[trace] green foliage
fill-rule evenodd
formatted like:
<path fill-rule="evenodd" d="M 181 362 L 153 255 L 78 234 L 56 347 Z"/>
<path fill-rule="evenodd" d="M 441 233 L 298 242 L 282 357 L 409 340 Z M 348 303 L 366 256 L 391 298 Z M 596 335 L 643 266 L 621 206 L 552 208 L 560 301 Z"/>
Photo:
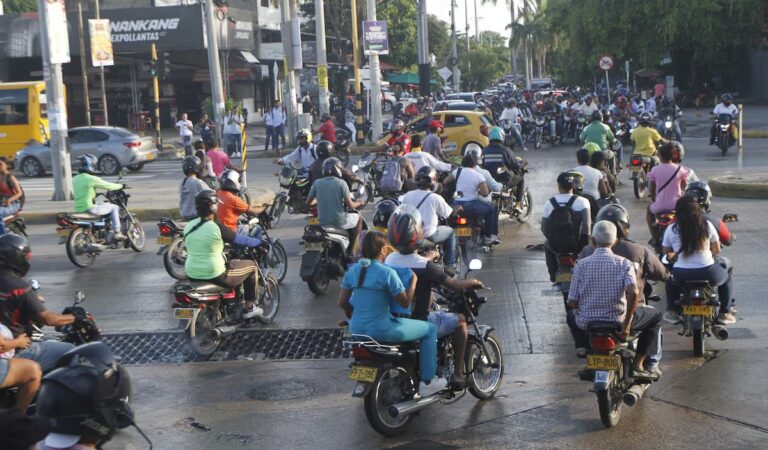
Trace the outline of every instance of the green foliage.
<path fill-rule="evenodd" d="M 437 63 L 439 64 L 447 58 L 450 50 L 450 36 L 448 30 L 448 24 L 435 16 L 430 14 L 427 18 L 428 37 L 429 51 L 436 56 Z"/>
<path fill-rule="evenodd" d="M 470 43 L 469 58 L 467 58 L 467 43 L 466 38 L 460 39 L 457 45 L 459 62 L 459 68 L 462 73 L 461 80 L 462 90 L 482 90 L 489 86 L 491 82 L 503 76 L 508 71 L 509 61 L 509 55 L 507 43 L 500 35 L 496 35 L 493 40 L 493 47 L 489 44 L 487 39 L 479 44 L 472 36 Z"/>
<path fill-rule="evenodd" d="M 4 0 L 3 2 L 5 14 L 13 14 L 27 12 L 36 12 L 38 8 L 38 2 L 35 0 Z"/>
<path fill-rule="evenodd" d="M 389 55 L 381 57 L 386 61 L 398 67 L 407 67 L 417 62 L 417 12 L 415 3 L 411 0 L 387 0 L 378 4 L 377 19 L 386 21 L 388 26 Z"/>

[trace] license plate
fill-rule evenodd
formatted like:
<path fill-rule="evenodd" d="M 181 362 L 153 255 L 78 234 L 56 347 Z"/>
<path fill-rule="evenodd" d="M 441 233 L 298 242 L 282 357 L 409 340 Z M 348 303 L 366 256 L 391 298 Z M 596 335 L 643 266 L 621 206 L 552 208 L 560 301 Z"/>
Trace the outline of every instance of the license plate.
<path fill-rule="evenodd" d="M 378 369 L 374 367 L 369 367 L 356 365 L 352 367 L 349 377 L 349 379 L 358 381 L 373 382 L 375 381 Z"/>
<path fill-rule="evenodd" d="M 712 307 L 708 306 L 700 305 L 683 305 L 683 315 L 704 316 L 708 316 L 712 315 Z"/>
<path fill-rule="evenodd" d="M 587 357 L 587 368 L 594 370 L 618 370 L 620 367 L 620 355 L 593 355 L 589 354 Z"/>
<path fill-rule="evenodd" d="M 61 228 L 56 230 L 56 235 L 59 237 L 65 238 L 69 236 L 70 234 L 70 229 L 68 228 Z"/>
<path fill-rule="evenodd" d="M 155 159 L 156 155 L 153 153 L 148 153 L 146 156 L 146 160 L 149 161 L 151 161 Z"/>
<path fill-rule="evenodd" d="M 457 227 L 454 232 L 456 237 L 470 237 L 472 233 L 472 231 L 470 227 Z"/>
<path fill-rule="evenodd" d="M 321 251 L 325 248 L 324 247 L 323 243 L 319 242 L 318 243 L 312 242 L 309 242 L 305 243 L 304 247 L 306 251 Z"/>
<path fill-rule="evenodd" d="M 307 224 L 310 225 L 317 225 L 319 222 L 317 217 L 307 217 Z"/>
<path fill-rule="evenodd" d="M 174 311 L 174 318 L 177 319 L 187 319 L 189 320 L 193 319 L 195 310 L 194 308 L 175 308 Z"/>
<path fill-rule="evenodd" d="M 158 236 L 156 243 L 160 245 L 170 245 L 173 241 L 174 238 L 171 236 Z"/>
<path fill-rule="evenodd" d="M 638 173 L 642 171 L 642 166 L 631 166 L 630 168 L 631 172 L 635 173 L 636 172 Z"/>
<path fill-rule="evenodd" d="M 568 272 L 564 272 L 566 273 L 558 273 L 556 276 L 556 282 L 559 283 L 570 282 L 572 279 L 572 273 Z"/>

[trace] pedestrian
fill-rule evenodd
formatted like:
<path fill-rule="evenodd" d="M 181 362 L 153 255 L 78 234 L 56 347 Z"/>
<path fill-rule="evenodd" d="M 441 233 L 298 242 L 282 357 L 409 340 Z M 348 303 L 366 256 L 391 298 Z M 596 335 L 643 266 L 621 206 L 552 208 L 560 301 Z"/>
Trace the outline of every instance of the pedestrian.
<path fill-rule="evenodd" d="M 192 146 L 193 126 L 192 122 L 188 118 L 187 113 L 181 113 L 180 120 L 176 123 L 176 127 L 179 131 L 180 137 L 181 138 L 185 153 L 185 156 L 189 156 L 192 155 Z"/>
<path fill-rule="evenodd" d="M 277 152 L 278 148 L 278 137 L 281 144 L 279 149 L 285 148 L 285 133 L 284 129 L 285 127 L 286 115 L 280 100 L 276 99 L 269 113 L 271 117 L 272 125 L 273 129 L 272 134 L 272 141 L 273 147 Z"/>
<path fill-rule="evenodd" d="M 215 126 L 213 122 L 209 117 L 207 113 L 204 113 L 197 125 L 199 129 L 199 133 L 204 144 L 208 144 L 213 137 Z"/>
<path fill-rule="evenodd" d="M 302 99 L 302 103 L 303 113 L 310 114 L 313 122 L 315 117 L 315 107 L 311 99 L 309 91 L 307 91 Z"/>
<path fill-rule="evenodd" d="M 273 132 L 273 124 L 272 119 L 271 110 L 265 112 L 264 116 L 265 130 L 265 144 L 264 151 L 268 151 Z M 277 144 L 273 144 L 275 148 Z"/>
<path fill-rule="evenodd" d="M 236 157 L 240 156 L 242 148 L 242 129 L 243 119 L 239 111 L 239 107 L 235 106 L 225 117 L 224 132 L 227 144 L 227 153 L 230 157 L 234 156 Z"/>
<path fill-rule="evenodd" d="M 206 157 L 211 161 L 211 168 L 213 171 L 212 175 L 218 180 L 219 176 L 223 173 L 225 169 L 229 169 L 234 170 L 240 173 L 242 170 L 232 164 L 229 156 L 219 148 L 219 144 L 218 140 L 214 138 L 212 142 L 207 148 Z"/>

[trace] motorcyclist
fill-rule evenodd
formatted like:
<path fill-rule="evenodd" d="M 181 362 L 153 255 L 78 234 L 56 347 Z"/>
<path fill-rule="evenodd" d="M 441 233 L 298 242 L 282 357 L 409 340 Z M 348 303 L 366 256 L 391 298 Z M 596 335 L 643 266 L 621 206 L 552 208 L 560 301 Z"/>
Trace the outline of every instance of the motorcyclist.
<path fill-rule="evenodd" d="M 443 124 L 437 120 L 433 120 L 428 125 L 428 132 L 423 141 L 422 146 L 422 152 L 429 153 L 434 157 L 444 162 L 448 161 L 447 155 L 442 147 L 442 142 L 440 138 L 440 134 L 443 130 Z"/>
<path fill-rule="evenodd" d="M 239 181 L 239 175 L 236 171 L 227 170 L 221 175 L 220 184 L 217 194 L 220 202 L 218 209 L 217 216 L 219 222 L 226 227 L 235 232 L 244 232 L 243 230 L 238 231 L 238 222 L 240 215 L 245 214 L 252 217 L 256 217 L 265 210 L 267 205 L 263 205 L 259 207 L 253 207 L 247 203 L 240 197 L 241 187 Z"/>
<path fill-rule="evenodd" d="M 23 333 L 16 338 L 8 327 L 0 323 L 0 390 L 11 388 L 18 388 L 15 406 L 17 410 L 24 414 L 39 389 L 42 373 L 41 369 L 38 363 L 32 360 L 14 357 L 17 349 L 26 349 L 31 342 L 28 336 Z M 0 438 L 0 444 L 2 444 L 2 438 Z"/>
<path fill-rule="evenodd" d="M 664 123 L 667 117 L 671 117 L 673 124 L 673 132 L 677 141 L 682 143 L 682 132 L 679 124 L 679 120 L 682 116 L 682 112 L 675 102 L 673 98 L 666 96 L 663 96 L 659 105 L 657 106 L 658 110 L 658 115 L 657 130 L 660 134 L 664 132 L 665 123 Z"/>
<path fill-rule="evenodd" d="M 48 418 L 51 425 L 50 432 L 44 440 L 37 445 L 37 450 L 81 450 L 102 448 L 115 434 L 120 429 L 126 428 L 134 424 L 134 414 L 130 405 L 132 390 L 129 374 L 115 359 L 109 348 L 103 342 L 94 342 L 76 348 L 63 356 L 56 370 L 48 374 L 44 377 L 38 398 L 35 415 Z"/>
<path fill-rule="evenodd" d="M 409 154 L 411 147 L 411 141 L 410 137 L 406 132 L 406 125 L 401 119 L 394 119 L 390 126 L 391 135 L 386 142 L 389 147 L 399 144 L 403 150 L 403 154 Z"/>
<path fill-rule="evenodd" d="M 190 220 L 197 217 L 195 206 L 195 198 L 200 191 L 211 189 L 201 178 L 200 180 L 199 175 L 201 171 L 201 162 L 199 158 L 195 156 L 186 156 L 182 162 L 182 168 L 185 176 L 179 188 L 180 196 L 179 210 L 181 218 L 185 220 Z"/>
<path fill-rule="evenodd" d="M 507 129 L 512 133 L 518 146 L 524 150 L 522 151 L 527 151 L 524 145 L 520 131 L 520 125 L 519 121 L 522 115 L 522 113 L 517 106 L 517 101 L 513 98 L 507 100 L 506 106 L 499 117 L 499 123 L 506 126 L 505 121 L 510 125 Z"/>
<path fill-rule="evenodd" d="M 313 163 L 309 170 L 310 178 L 310 183 L 322 178 L 322 168 L 325 161 L 333 154 L 334 148 L 334 144 L 324 140 L 317 143 L 315 147 L 317 158 Z M 358 177 L 354 173 L 343 167 L 341 169 L 343 180 L 350 184 L 356 181 L 363 181 Z"/>
<path fill-rule="evenodd" d="M 388 230 L 388 223 L 391 216 L 400 205 L 397 200 L 389 199 L 383 199 L 378 202 L 374 208 L 372 219 L 372 226 L 370 230 L 362 230 L 359 236 L 356 247 L 355 252 L 356 261 L 362 257 L 362 251 L 363 241 L 368 231 L 376 231 L 386 235 Z M 388 242 L 385 246 L 385 257 L 397 250 Z"/>
<path fill-rule="evenodd" d="M 309 170 L 309 169 L 317 158 L 315 146 L 312 142 L 312 135 L 310 129 L 303 129 L 298 131 L 296 138 L 298 145 L 296 149 L 287 155 L 274 161 L 277 164 L 285 165 L 288 164 L 298 169 Z"/>
<path fill-rule="evenodd" d="M 628 102 L 626 97 L 622 96 L 618 96 L 613 105 L 610 106 L 609 110 L 611 118 L 615 121 L 624 121 L 629 119 L 629 117 L 634 116 L 631 106 Z"/>
<path fill-rule="evenodd" d="M 362 229 L 362 218 L 358 212 L 346 212 L 346 208 L 355 209 L 363 207 L 362 200 L 355 200 L 350 192 L 348 185 L 341 179 L 342 175 L 341 170 L 342 164 L 336 157 L 327 158 L 323 167 L 323 177 L 315 181 L 310 190 L 307 201 L 308 206 L 317 206 L 319 226 L 331 226 L 349 231 L 349 243 L 355 243 Z M 353 256 L 353 245 L 348 245 L 347 252 L 351 260 Z"/>
<path fill-rule="evenodd" d="M 468 145 L 465 151 L 465 155 L 470 154 L 478 163 L 473 169 L 483 175 L 490 192 L 495 193 L 499 193 L 504 187 L 503 183 L 498 182 L 490 172 L 482 166 L 483 156 L 482 148 L 478 145 L 473 143 Z M 480 198 L 487 203 L 492 203 L 492 196 L 488 196 Z"/>
<path fill-rule="evenodd" d="M 615 141 L 614 135 L 609 126 L 603 123 L 603 114 L 599 111 L 592 112 L 591 123 L 583 129 L 580 135 L 580 141 L 586 143 L 593 142 L 600 146 L 600 149 L 604 151 Z"/>
<path fill-rule="evenodd" d="M 635 143 L 633 153 L 634 155 L 638 155 L 651 157 L 652 162 L 649 170 L 656 164 L 656 160 L 655 156 L 658 143 L 664 143 L 669 142 L 661 136 L 655 128 L 651 127 L 651 115 L 647 113 L 640 114 L 639 126 L 632 131 L 630 139 Z"/>
<path fill-rule="evenodd" d="M 721 102 L 712 110 L 712 116 L 716 119 L 718 119 L 721 114 L 727 114 L 731 116 L 732 120 L 731 126 L 732 128 L 732 137 L 734 140 L 738 138 L 738 128 L 735 119 L 738 115 L 738 107 L 732 103 L 733 99 L 732 94 L 726 93 L 721 96 Z M 710 130 L 710 139 L 709 144 L 714 146 L 715 137 L 716 133 L 717 121 L 715 120 Z"/>
<path fill-rule="evenodd" d="M 590 166 L 590 155 L 587 149 L 583 148 L 576 151 L 576 157 L 578 165 L 571 170 L 581 173 L 584 178 L 584 186 L 582 191 L 582 195 L 588 195 L 594 203 L 598 200 L 609 196 L 609 187 L 607 181 L 603 172 Z"/>
<path fill-rule="evenodd" d="M 641 115 L 646 112 L 645 111 L 645 103 L 641 97 L 638 93 L 633 100 L 631 104 L 631 108 L 634 115 Z"/>
<path fill-rule="evenodd" d="M 255 305 L 258 299 L 258 270 L 255 262 L 248 260 L 227 260 L 224 256 L 224 244 L 226 243 L 254 248 L 262 245 L 260 239 L 237 233 L 230 228 L 216 221 L 220 200 L 215 191 L 203 191 L 196 196 L 195 203 L 198 217 L 187 224 L 183 231 L 187 254 L 185 268 L 190 280 L 205 281 L 221 286 L 234 288 L 242 284 L 245 295 L 244 320 L 263 314 L 263 309 Z"/>
<path fill-rule="evenodd" d="M 656 214 L 668 211 L 674 211 L 676 202 L 683 194 L 685 188 L 688 171 L 681 165 L 672 162 L 673 154 L 677 147 L 684 148 L 680 142 L 670 141 L 659 149 L 660 164 L 656 165 L 648 174 L 649 188 L 649 196 L 653 202 L 648 206 L 646 217 L 651 237 L 651 245 L 657 245 L 660 241 L 661 237 L 656 226 Z"/>
<path fill-rule="evenodd" d="M 440 172 L 447 172 L 451 171 L 453 167 L 450 163 L 444 162 L 434 156 L 428 152 L 421 151 L 421 147 L 417 150 L 412 147 L 412 151 L 404 156 L 412 163 L 414 172 L 418 172 L 422 167 L 430 167 Z M 419 137 L 419 134 L 413 137 L 413 143 L 415 143 Z"/>
<path fill-rule="evenodd" d="M 96 215 L 103 216 L 110 215 L 111 219 L 112 233 L 108 236 L 108 240 L 113 241 L 120 241 L 126 239 L 125 235 L 121 232 L 120 207 L 117 205 L 109 202 L 95 203 L 96 189 L 115 190 L 123 189 L 125 185 L 117 183 L 111 183 L 103 180 L 95 175 L 96 157 L 89 154 L 79 156 L 80 166 L 78 172 L 80 173 L 73 178 L 74 207 L 76 213 L 83 213 L 87 212 Z"/>
<path fill-rule="evenodd" d="M 593 101 L 593 96 L 588 94 L 584 96 L 581 104 L 577 108 L 579 112 L 583 114 L 587 117 L 592 117 L 593 113 L 599 110 L 598 109 L 597 103 Z"/>
<path fill-rule="evenodd" d="M 426 320 L 437 328 L 438 339 L 452 334 L 455 361 L 463 361 L 467 338 L 467 327 L 463 315 L 442 311 L 434 311 L 432 291 L 434 287 L 443 286 L 456 290 L 482 288 L 482 283 L 475 279 L 450 278 L 432 261 L 440 255 L 435 251 L 429 252 L 425 257 L 416 252 L 419 240 L 423 237 L 422 218 L 418 210 L 412 205 L 403 205 L 392 215 L 388 229 L 388 240 L 398 250 L 386 258 L 385 263 L 393 267 L 410 268 L 416 276 L 417 281 L 414 293 L 414 303 L 411 318 L 419 320 Z M 463 364 L 454 364 L 454 370 L 450 380 L 452 386 L 461 387 L 465 384 Z"/>
<path fill-rule="evenodd" d="M 496 181 L 508 186 L 516 186 L 515 208 L 521 209 L 520 207 L 525 191 L 523 170 L 527 162 L 518 159 L 510 148 L 504 145 L 504 132 L 498 127 L 494 127 L 488 132 L 489 144 L 485 149 L 482 162 L 483 167 L 489 172 Z"/>
<path fill-rule="evenodd" d="M 437 172 L 431 167 L 423 167 L 417 172 L 415 180 L 418 188 L 403 195 L 400 200 L 402 205 L 411 205 L 420 213 L 425 238 L 436 244 L 443 244 L 445 255 L 446 270 L 452 274 L 456 273 L 457 256 L 456 251 L 456 241 L 453 228 L 443 225 L 439 225 L 439 219 L 447 219 L 454 211 L 442 197 L 434 192 L 437 184 Z"/>

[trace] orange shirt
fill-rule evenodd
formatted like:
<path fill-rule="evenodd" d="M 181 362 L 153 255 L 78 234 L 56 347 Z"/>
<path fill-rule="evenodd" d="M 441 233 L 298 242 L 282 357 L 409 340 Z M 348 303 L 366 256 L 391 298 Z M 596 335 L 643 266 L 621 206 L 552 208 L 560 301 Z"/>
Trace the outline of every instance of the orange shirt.
<path fill-rule="evenodd" d="M 235 232 L 237 232 L 237 224 L 240 214 L 245 213 L 250 207 L 247 203 L 231 192 L 223 190 L 218 190 L 217 192 L 220 202 L 217 215 L 220 223 Z"/>

